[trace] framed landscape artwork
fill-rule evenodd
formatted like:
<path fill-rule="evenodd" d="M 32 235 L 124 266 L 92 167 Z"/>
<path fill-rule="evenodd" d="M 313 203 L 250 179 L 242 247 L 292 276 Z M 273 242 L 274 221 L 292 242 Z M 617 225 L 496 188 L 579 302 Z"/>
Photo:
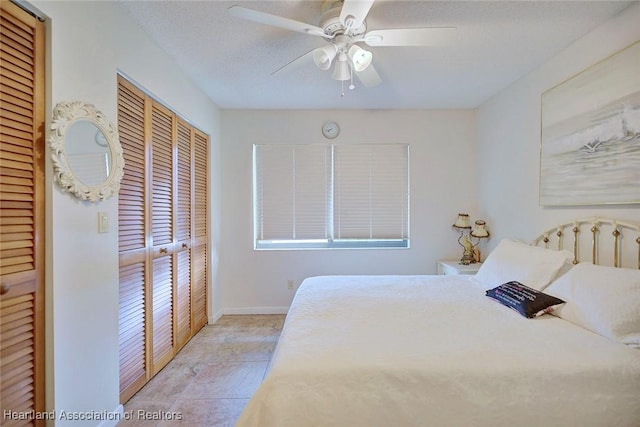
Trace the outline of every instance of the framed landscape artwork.
<path fill-rule="evenodd" d="M 540 206 L 562 206 L 640 203 L 640 40 L 630 46 L 543 93 L 541 99 Z"/>

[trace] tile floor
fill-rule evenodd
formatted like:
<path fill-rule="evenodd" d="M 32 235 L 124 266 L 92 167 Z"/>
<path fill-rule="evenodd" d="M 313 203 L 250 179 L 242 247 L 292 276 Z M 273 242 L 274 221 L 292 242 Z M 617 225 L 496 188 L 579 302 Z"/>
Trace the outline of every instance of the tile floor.
<path fill-rule="evenodd" d="M 220 318 L 215 324 L 206 326 L 178 353 L 174 359 L 131 399 L 124 405 L 125 415 L 131 414 L 131 419 L 122 420 L 117 427 L 160 426 L 187 425 L 192 426 L 233 426 L 248 401 L 262 380 L 284 323 L 285 315 L 228 315 Z M 165 420 L 153 420 L 161 415 Z"/>

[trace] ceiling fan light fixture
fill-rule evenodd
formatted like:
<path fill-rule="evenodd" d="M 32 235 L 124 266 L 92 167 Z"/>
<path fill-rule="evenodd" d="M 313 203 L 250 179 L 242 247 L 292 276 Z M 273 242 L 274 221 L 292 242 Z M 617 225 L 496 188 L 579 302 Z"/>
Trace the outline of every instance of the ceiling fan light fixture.
<path fill-rule="evenodd" d="M 327 70 L 330 68 L 331 64 L 337 53 L 336 47 L 332 44 L 317 48 L 318 49 L 313 50 L 313 60 L 317 67 L 323 70 Z"/>
<path fill-rule="evenodd" d="M 356 45 L 352 45 L 348 51 L 348 55 L 351 61 L 356 72 L 360 72 L 366 69 L 371 63 L 373 58 L 373 54 L 369 51 L 363 49 Z"/>
<path fill-rule="evenodd" d="M 351 79 L 351 70 L 347 59 L 347 55 L 341 52 L 335 65 L 332 76 L 333 80 L 344 81 Z"/>
<path fill-rule="evenodd" d="M 306 53 L 270 74 L 275 75 L 283 70 L 289 70 L 307 62 L 311 56 L 318 69 L 329 70 L 333 65 L 332 78 L 342 82 L 342 97 L 346 80 L 349 88 L 353 90 L 353 73 L 365 87 L 373 87 L 383 82 L 372 63 L 373 53 L 363 49 L 357 43 L 371 47 L 396 46 L 402 47 L 417 46 L 435 46 L 457 40 L 457 29 L 452 27 L 397 28 L 393 29 L 369 30 L 366 20 L 375 0 L 323 0 L 319 26 L 235 5 L 228 8 L 229 13 L 233 16 L 257 23 L 319 37 L 330 44 Z"/>

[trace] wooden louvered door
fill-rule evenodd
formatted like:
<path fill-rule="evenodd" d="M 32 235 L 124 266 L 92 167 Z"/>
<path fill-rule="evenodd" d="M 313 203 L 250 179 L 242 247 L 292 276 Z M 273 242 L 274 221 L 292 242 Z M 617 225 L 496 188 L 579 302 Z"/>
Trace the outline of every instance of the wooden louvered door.
<path fill-rule="evenodd" d="M 152 289 L 151 311 L 152 315 L 151 325 L 152 331 L 152 374 L 156 373 L 173 358 L 175 341 L 173 328 L 174 322 L 174 253 L 173 229 L 174 207 L 173 200 L 174 193 L 173 172 L 174 168 L 173 151 L 174 129 L 173 113 L 158 103 L 152 101 L 151 117 L 151 217 Z"/>
<path fill-rule="evenodd" d="M 119 75 L 118 80 L 118 126 L 125 159 L 124 175 L 119 196 L 120 306 L 120 399 L 123 404 L 169 362 L 199 329 L 207 323 L 206 287 L 207 283 L 207 176 L 208 137 Z"/>
<path fill-rule="evenodd" d="M 193 193 L 192 226 L 193 231 L 192 248 L 192 321 L 193 329 L 197 331 L 207 324 L 207 278 L 208 274 L 207 267 L 208 245 L 207 221 L 208 187 L 208 136 L 196 130 L 193 139 Z"/>
<path fill-rule="evenodd" d="M 177 154 L 176 181 L 176 219 L 175 228 L 176 244 L 175 248 L 176 282 L 175 290 L 176 306 L 175 326 L 176 346 L 180 348 L 192 337 L 191 307 L 191 261 L 192 257 L 191 250 L 191 230 L 192 224 L 191 217 L 192 195 L 191 189 L 192 173 L 192 157 L 191 153 L 193 129 L 181 119 L 177 125 L 177 139 L 176 150 Z"/>
<path fill-rule="evenodd" d="M 11 3 L 2 0 L 0 4 L 0 265 L 0 397 L 3 425 L 20 425 L 45 424 L 39 420 L 12 420 L 12 415 L 44 410 L 44 328 L 44 176 L 43 172 L 44 150 L 44 24 Z"/>
<path fill-rule="evenodd" d="M 119 318 L 120 384 L 121 401 L 126 401 L 148 381 L 147 368 L 146 334 L 148 322 L 146 302 L 148 298 L 146 285 L 149 281 L 148 267 L 148 255 L 146 243 L 147 228 L 147 181 L 145 173 L 148 160 L 148 147 L 145 142 L 145 98 L 126 79 L 118 78 L 118 129 L 125 160 L 124 173 L 119 194 L 119 267 L 120 271 Z"/>

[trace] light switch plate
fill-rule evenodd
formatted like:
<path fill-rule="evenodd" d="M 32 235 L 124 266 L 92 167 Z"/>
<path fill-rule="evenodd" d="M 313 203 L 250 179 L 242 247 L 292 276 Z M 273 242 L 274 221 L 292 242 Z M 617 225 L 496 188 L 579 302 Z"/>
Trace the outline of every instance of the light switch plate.
<path fill-rule="evenodd" d="M 108 221 L 108 216 L 106 212 L 99 212 L 98 215 L 98 232 L 101 233 L 108 233 L 109 224 Z"/>

